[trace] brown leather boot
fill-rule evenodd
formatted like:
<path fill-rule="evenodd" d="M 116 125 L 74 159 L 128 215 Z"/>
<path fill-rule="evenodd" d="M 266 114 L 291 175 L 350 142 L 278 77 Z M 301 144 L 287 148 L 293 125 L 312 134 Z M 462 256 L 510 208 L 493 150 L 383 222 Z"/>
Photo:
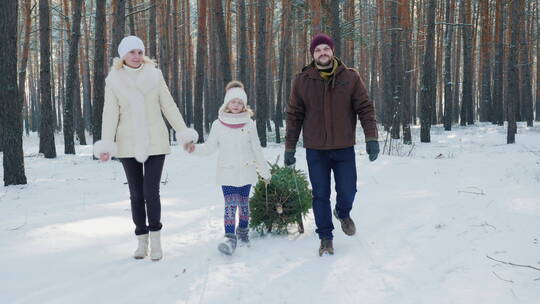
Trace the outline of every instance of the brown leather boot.
<path fill-rule="evenodd" d="M 351 236 L 355 234 L 356 230 L 354 222 L 350 216 L 345 218 L 340 218 L 339 219 L 338 214 L 336 209 L 334 209 L 333 213 L 336 218 L 340 221 L 342 230 L 346 235 Z"/>
<path fill-rule="evenodd" d="M 331 239 L 321 239 L 321 242 L 319 250 L 319 255 L 322 256 L 325 252 L 331 255 L 335 254 L 334 253 L 333 242 Z"/>

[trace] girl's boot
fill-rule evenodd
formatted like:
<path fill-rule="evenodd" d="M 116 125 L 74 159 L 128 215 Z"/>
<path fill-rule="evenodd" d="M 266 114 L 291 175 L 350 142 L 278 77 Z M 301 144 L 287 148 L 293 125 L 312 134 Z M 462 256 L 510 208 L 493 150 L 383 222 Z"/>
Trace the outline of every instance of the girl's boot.
<path fill-rule="evenodd" d="M 237 238 L 240 240 L 240 246 L 248 246 L 248 248 L 250 244 L 249 235 L 249 228 L 245 227 L 247 228 L 237 228 L 236 231 Z"/>
<path fill-rule="evenodd" d="M 225 240 L 221 243 L 218 246 L 218 250 L 224 254 L 228 255 L 232 255 L 234 252 L 236 248 L 237 242 L 237 238 L 235 234 L 230 233 L 226 233 L 225 236 Z"/>

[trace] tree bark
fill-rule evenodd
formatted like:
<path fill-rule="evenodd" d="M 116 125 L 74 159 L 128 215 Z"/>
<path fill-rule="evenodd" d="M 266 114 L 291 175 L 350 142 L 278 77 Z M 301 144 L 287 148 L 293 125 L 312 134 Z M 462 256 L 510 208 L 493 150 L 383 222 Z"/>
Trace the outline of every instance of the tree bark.
<path fill-rule="evenodd" d="M 205 60 L 207 52 L 206 47 L 207 43 L 206 22 L 207 9 L 205 0 L 198 0 L 198 34 L 197 41 L 196 64 L 195 96 L 194 97 L 194 121 L 195 129 L 199 134 L 199 143 L 203 143 L 203 101 L 203 91 L 205 79 Z"/>
<path fill-rule="evenodd" d="M 257 29 L 256 70 L 257 72 L 256 77 L 257 95 L 256 103 L 257 113 L 256 118 L 258 135 L 262 147 L 266 147 L 267 142 L 266 137 L 266 123 L 268 116 L 267 80 L 266 74 L 267 54 L 265 49 L 266 41 L 266 13 L 267 1 L 259 1 L 257 5 L 257 11 L 258 15 L 257 22 Z"/>
<path fill-rule="evenodd" d="M 49 0 L 39 0 L 39 9 L 40 41 L 40 85 L 41 109 L 40 114 L 41 118 L 40 125 L 40 151 L 44 154 L 45 158 L 56 158 L 56 152 L 54 134 L 54 130 L 55 114 L 53 110 L 51 98 L 51 64 L 50 60 L 51 56 L 50 47 L 50 21 Z"/>
<path fill-rule="evenodd" d="M 445 32 L 445 38 L 444 43 L 445 49 L 444 72 L 444 116 L 443 114 L 444 129 L 447 131 L 451 131 L 452 125 L 452 106 L 453 108 L 452 99 L 453 99 L 452 92 L 453 87 L 452 78 L 452 55 L 451 57 L 452 44 L 453 26 L 449 25 L 446 25 Z M 448 24 L 452 24 L 454 18 L 452 13 L 454 5 L 452 0 L 446 0 L 446 8 L 445 19 Z"/>
<path fill-rule="evenodd" d="M 124 38 L 125 34 L 125 18 L 126 0 L 114 0 L 112 8 L 113 9 L 112 30 L 112 35 L 110 53 L 110 57 L 111 63 L 113 58 L 118 57 L 118 52 L 117 52 L 120 41 Z"/>
<path fill-rule="evenodd" d="M 460 124 L 463 126 L 467 124 L 474 124 L 474 112 L 473 89 L 473 80 L 472 45 L 472 26 L 467 26 L 467 25 L 462 28 L 463 50 L 463 82 L 461 112 L 461 117 Z M 463 24 L 471 24 L 471 5 L 470 0 L 462 0 L 461 8 L 462 20 Z"/>
<path fill-rule="evenodd" d="M 510 2 L 510 29 L 511 39 L 509 47 L 508 60 L 508 90 L 506 91 L 507 115 L 508 124 L 507 133 L 507 144 L 511 144 L 515 143 L 515 135 L 517 131 L 515 107 L 515 97 L 519 95 L 519 75 L 517 66 L 519 25 L 519 20 L 520 12 L 519 1 L 515 0 Z"/>
<path fill-rule="evenodd" d="M 95 49 L 94 54 L 94 79 L 93 98 L 94 96 L 93 105 L 93 143 L 101 139 L 102 120 L 102 116 L 104 101 L 105 71 L 105 50 L 104 46 L 106 43 L 105 39 L 106 23 L 105 1 L 96 1 L 95 43 L 94 44 Z"/>
<path fill-rule="evenodd" d="M 27 183 L 24 167 L 24 160 L 22 140 L 23 133 L 22 116 L 22 105 L 18 96 L 17 75 L 17 33 L 18 11 L 18 1 L 0 1 L 0 39 L 3 43 L 0 43 L 0 78 L 0 116 L 0 127 L 3 131 L 0 140 L 3 144 L 4 149 L 3 158 L 3 178 L 5 186 L 23 184 Z"/>
<path fill-rule="evenodd" d="M 427 5 L 426 8 L 426 20 L 427 22 L 425 50 L 423 65 L 420 102 L 421 108 L 421 142 L 430 142 L 431 114 L 432 101 L 435 97 L 436 83 L 435 78 L 434 55 L 434 51 L 435 43 L 434 39 L 435 29 L 435 11 L 436 5 L 435 0 L 426 0 Z"/>
<path fill-rule="evenodd" d="M 64 121 L 63 126 L 65 154 L 75 154 L 74 139 L 74 117 L 73 112 L 76 111 L 74 102 L 75 94 L 75 86 L 79 86 L 78 77 L 76 77 L 78 52 L 78 45 L 80 36 L 81 6 L 82 0 L 73 0 L 72 3 L 73 18 L 71 34 L 69 45 L 68 67 L 66 83 L 66 99 L 64 104 L 63 115 Z"/>

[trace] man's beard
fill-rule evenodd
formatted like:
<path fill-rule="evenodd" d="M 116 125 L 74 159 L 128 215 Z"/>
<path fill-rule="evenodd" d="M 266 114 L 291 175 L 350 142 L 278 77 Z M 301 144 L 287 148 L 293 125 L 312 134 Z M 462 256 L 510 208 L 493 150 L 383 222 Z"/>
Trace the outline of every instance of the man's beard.
<path fill-rule="evenodd" d="M 321 67 L 330 67 L 332 65 L 333 61 L 333 57 L 329 56 L 323 56 L 329 59 L 328 60 L 327 62 L 321 62 L 320 60 L 316 59 L 314 60 L 317 65 Z M 319 59 L 321 58 L 320 56 Z"/>

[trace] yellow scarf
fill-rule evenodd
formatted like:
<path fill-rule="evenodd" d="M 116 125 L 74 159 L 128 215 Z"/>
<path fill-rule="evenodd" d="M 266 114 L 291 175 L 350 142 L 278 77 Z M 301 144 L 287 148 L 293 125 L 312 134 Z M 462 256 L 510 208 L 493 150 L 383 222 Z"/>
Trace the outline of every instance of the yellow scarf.
<path fill-rule="evenodd" d="M 337 68 L 338 64 L 338 63 L 336 59 L 337 58 L 333 58 L 333 67 L 331 72 L 329 72 L 319 71 L 320 75 L 324 80 L 328 80 L 335 72 Z"/>

